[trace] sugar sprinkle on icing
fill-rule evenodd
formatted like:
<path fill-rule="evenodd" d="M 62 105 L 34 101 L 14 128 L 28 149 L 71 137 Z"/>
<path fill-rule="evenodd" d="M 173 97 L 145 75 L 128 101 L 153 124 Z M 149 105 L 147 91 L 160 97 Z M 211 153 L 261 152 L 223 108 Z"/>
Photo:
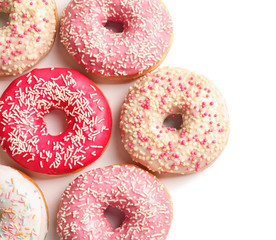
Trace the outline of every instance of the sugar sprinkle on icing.
<path fill-rule="evenodd" d="M 130 88 L 129 92 L 122 106 L 120 124 L 122 140 L 126 149 L 131 156 L 133 160 L 142 164 L 154 171 L 163 172 L 180 173 L 185 174 L 198 171 L 213 163 L 223 150 L 228 140 L 230 123 L 227 109 L 224 98 L 215 86 L 209 80 L 204 77 L 192 72 L 178 68 L 173 68 L 165 67 L 155 72 L 148 74 L 137 81 L 134 86 Z M 181 114 L 183 122 L 179 130 L 169 127 L 164 126 L 164 120 L 170 115 L 174 116 L 176 114 Z"/>
<path fill-rule="evenodd" d="M 40 60 L 49 50 L 53 44 L 56 31 L 57 20 L 55 11 L 56 7 L 54 0 L 37 0 L 32 2 L 29 0 L 2 0 L 0 3 L 0 12 L 9 13 L 9 19 L 5 26 L 1 27 L 0 44 L 0 76 L 5 75 L 17 75 L 30 68 Z"/>
<path fill-rule="evenodd" d="M 0 239 L 2 240 L 6 239 L 15 240 L 23 239 L 28 240 L 37 240 L 44 239 L 47 232 L 48 217 L 43 197 L 39 189 L 32 183 L 24 177 L 16 170 L 6 166 L 0 165 Z"/>
<path fill-rule="evenodd" d="M 2 138 L 1 144 L 11 157 L 22 165 L 35 171 L 50 174 L 60 174 L 73 171 L 94 161 L 99 157 L 105 148 L 110 136 L 111 126 L 111 112 L 107 101 L 101 91 L 88 79 L 76 71 L 67 69 L 37 69 L 17 79 L 13 83 L 4 93 L 0 101 L 0 123 L 1 127 L 0 134 Z M 46 124 L 42 118 L 53 109 L 57 109 L 63 111 L 67 117 L 68 127 L 63 133 L 57 136 L 51 136 L 47 131 Z"/>
<path fill-rule="evenodd" d="M 167 9 L 159 0 L 145 0 L 141 1 L 133 0 L 98 0 L 88 1 L 81 0 L 77 1 L 71 1 L 64 10 L 61 20 L 61 41 L 67 50 L 86 70 L 95 74 L 107 77 L 123 77 L 133 75 L 141 74 L 156 65 L 160 62 L 169 49 L 173 30 L 172 21 Z M 124 26 L 124 31 L 121 33 L 114 33 L 103 26 L 109 21 L 121 22 Z"/>
<path fill-rule="evenodd" d="M 172 204 L 169 196 L 163 185 L 152 175 L 141 169 L 131 165 L 116 165 L 88 171 L 77 178 L 67 187 L 62 196 L 57 218 L 59 237 L 64 240 L 79 239 L 99 239 L 106 240 L 111 239 L 118 240 L 122 239 L 157 240 L 165 239 L 168 233 L 172 219 Z M 104 212 L 108 206 L 114 207 L 125 213 L 125 219 L 119 228 L 114 229 L 104 216 Z"/>

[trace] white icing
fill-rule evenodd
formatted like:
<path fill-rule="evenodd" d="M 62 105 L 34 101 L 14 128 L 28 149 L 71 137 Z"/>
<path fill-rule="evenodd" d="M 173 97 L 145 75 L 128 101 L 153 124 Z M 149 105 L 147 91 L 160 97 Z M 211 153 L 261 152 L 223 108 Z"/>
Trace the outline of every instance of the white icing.
<path fill-rule="evenodd" d="M 35 185 L 16 170 L 6 166 L 0 165 L 0 170 L 0 240 L 11 239 L 43 240 L 45 239 L 48 228 L 47 211 L 42 194 L 39 189 Z"/>

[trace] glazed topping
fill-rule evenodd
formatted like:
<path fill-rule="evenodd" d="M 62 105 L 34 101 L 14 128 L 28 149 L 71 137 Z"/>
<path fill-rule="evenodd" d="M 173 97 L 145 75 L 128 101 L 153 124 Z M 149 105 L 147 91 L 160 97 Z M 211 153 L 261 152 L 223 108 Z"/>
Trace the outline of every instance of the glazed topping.
<path fill-rule="evenodd" d="M 47 212 L 42 195 L 35 185 L 25 178 L 17 171 L 9 167 L 3 166 L 1 164 L 0 169 L 0 239 L 2 240 L 6 239 L 17 240 L 21 239 L 32 240 L 44 240 L 47 232 Z"/>
<path fill-rule="evenodd" d="M 57 23 L 55 9 L 56 8 L 54 0 L 0 0 L 0 12 L 9 13 L 9 19 L 5 26 L 0 29 L 0 75 L 16 75 L 21 73 L 35 64 L 43 56 L 48 52 L 54 41 Z"/>
<path fill-rule="evenodd" d="M 4 93 L 0 102 L 0 111 L 1 109 L 0 122 L 1 126 L 0 133 L 2 140 L 1 144 L 12 158 L 24 166 L 34 171 L 50 174 L 61 174 L 73 171 L 94 161 L 99 157 L 105 148 L 110 136 L 111 126 L 111 112 L 107 101 L 101 91 L 87 78 L 76 71 L 67 69 L 37 69 L 15 80 Z M 43 117 L 54 109 L 62 110 L 66 114 L 68 123 L 68 127 L 63 133 L 57 136 L 51 136 L 47 131 L 46 123 L 44 122 Z"/>
<path fill-rule="evenodd" d="M 213 84 L 209 80 L 204 77 L 183 69 L 166 67 L 168 68 L 163 68 L 140 79 L 129 92 L 122 107 L 121 118 L 120 124 L 122 137 L 125 147 L 135 161 L 140 162 L 154 171 L 180 173 L 187 173 L 198 171 L 211 163 L 217 158 L 224 148 L 228 139 L 229 131 L 229 118 L 225 102 L 221 94 Z M 180 129 L 172 127 L 165 127 L 164 120 L 169 116 L 174 117 L 181 114 L 182 122 Z"/>
<path fill-rule="evenodd" d="M 134 166 L 128 165 L 115 165 L 99 169 L 95 169 L 81 175 L 70 184 L 65 191 L 62 196 L 60 208 L 58 214 L 58 232 L 61 239 L 100 239 L 105 240 L 112 239 L 116 240 L 125 239 L 136 239 L 143 240 L 147 239 L 156 240 L 165 239 L 168 233 L 171 223 L 172 217 L 171 200 L 163 185 L 154 177 L 147 172 Z M 114 229 L 105 217 L 103 212 L 110 206 L 114 207 L 125 213 L 125 219 L 120 227 Z"/>
<path fill-rule="evenodd" d="M 81 0 L 79 1 L 71 1 L 64 11 L 61 21 L 61 40 L 68 51 L 79 63 L 85 67 L 87 71 L 105 76 L 127 76 L 140 74 L 157 64 L 167 52 L 169 48 L 173 30 L 171 18 L 165 6 L 158 0 L 145 0 L 141 1 L 133 0 L 92 0 Z M 111 21 L 123 25 L 123 32 L 119 33 L 113 32 L 104 26 Z"/>

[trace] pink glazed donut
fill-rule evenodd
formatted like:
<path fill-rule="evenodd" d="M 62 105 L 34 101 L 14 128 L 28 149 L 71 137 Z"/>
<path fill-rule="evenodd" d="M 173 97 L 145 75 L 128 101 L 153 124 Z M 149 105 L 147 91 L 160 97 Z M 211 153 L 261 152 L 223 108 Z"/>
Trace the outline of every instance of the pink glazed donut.
<path fill-rule="evenodd" d="M 95 161 L 103 152 L 109 140 L 112 126 L 111 111 L 107 101 L 105 97 L 98 87 L 89 79 L 75 70 L 58 68 L 56 69 L 36 69 L 27 74 L 20 77 L 13 81 L 3 94 L 0 100 L 0 129 L 1 145 L 11 158 L 23 166 L 33 171 L 47 174 L 58 175 L 73 172 Z M 67 129 L 62 133 L 56 136 L 48 134 L 46 123 L 44 121 L 44 116 L 53 110 L 59 110 L 64 112 L 67 118 Z"/>
<path fill-rule="evenodd" d="M 76 239 L 91 240 L 111 240 L 164 240 L 168 234 L 172 219 L 172 203 L 169 195 L 165 188 L 154 176 L 143 170 L 133 165 L 115 165 L 89 171 L 76 178 L 66 189 L 62 196 L 59 210 L 57 216 L 57 230 L 61 240 L 67 240 Z M 109 206 L 116 208 L 125 214 L 125 218 L 121 225 L 117 228 L 113 228 L 111 224 L 104 215 L 105 211 Z"/>
<path fill-rule="evenodd" d="M 71 1 L 64 10 L 61 19 L 60 33 L 61 37 L 61 41 L 67 50 L 87 71 L 99 76 L 116 80 L 127 80 L 137 78 L 153 70 L 161 64 L 168 52 L 172 41 L 173 31 L 172 21 L 169 13 L 162 1 L 156 0 L 79 0 L 77 1 Z M 115 32 L 108 29 L 107 25 L 111 23 L 122 24 L 122 32 Z"/>

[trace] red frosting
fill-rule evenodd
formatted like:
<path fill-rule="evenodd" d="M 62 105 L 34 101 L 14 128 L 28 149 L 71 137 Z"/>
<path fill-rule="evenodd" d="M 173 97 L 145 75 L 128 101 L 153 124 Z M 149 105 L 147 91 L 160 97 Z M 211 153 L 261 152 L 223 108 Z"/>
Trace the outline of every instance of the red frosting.
<path fill-rule="evenodd" d="M 36 69 L 31 72 L 16 79 L 11 84 L 3 94 L 0 100 L 0 128 L 1 144 L 5 151 L 17 162 L 23 166 L 33 171 L 48 174 L 63 174 L 75 171 L 95 161 L 103 152 L 109 140 L 111 131 L 112 123 L 111 111 L 108 103 L 105 97 L 98 87 L 86 77 L 75 70 L 65 69 Z M 66 114 L 68 126 L 64 132 L 57 136 L 53 136 L 48 133 L 43 117 L 54 109 L 61 110 Z"/>

